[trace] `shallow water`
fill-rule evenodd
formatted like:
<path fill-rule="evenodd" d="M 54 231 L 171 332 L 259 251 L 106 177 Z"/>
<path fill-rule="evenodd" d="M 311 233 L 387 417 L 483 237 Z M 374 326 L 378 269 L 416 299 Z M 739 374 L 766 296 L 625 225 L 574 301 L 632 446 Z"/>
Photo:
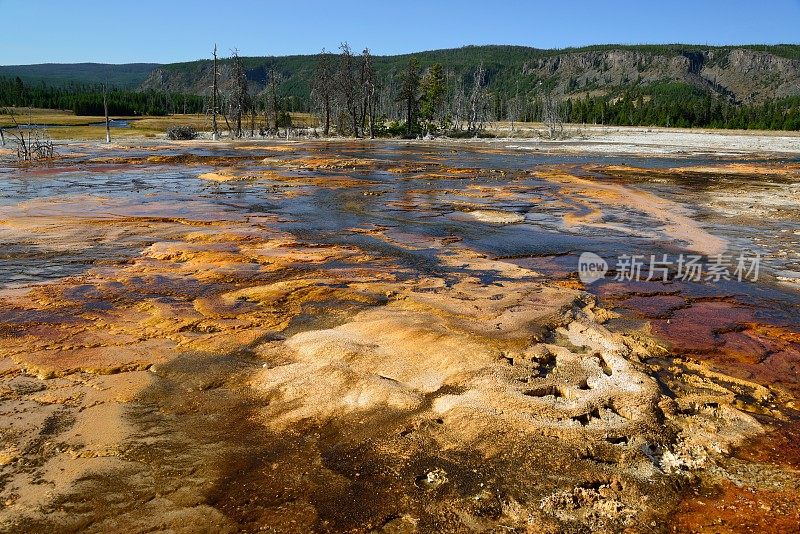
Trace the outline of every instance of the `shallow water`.
<path fill-rule="evenodd" d="M 162 226 L 192 227 L 222 221 L 242 223 L 271 216 L 270 226 L 309 242 L 356 246 L 372 254 L 385 255 L 417 272 L 442 275 L 457 267 L 441 265 L 435 258 L 438 248 L 394 243 L 369 232 L 377 227 L 385 234 L 457 240 L 472 250 L 540 270 L 545 275 L 575 280 L 578 254 L 591 250 L 607 260 L 612 268 L 620 255 L 662 256 L 693 252 L 662 229 L 664 221 L 640 210 L 575 190 L 562 190 L 561 183 L 546 176 L 549 169 L 561 169 L 600 184 L 617 184 L 670 202 L 671 209 L 686 212 L 707 233 L 728 240 L 727 254 L 761 254 L 760 280 L 650 284 L 647 292 L 678 292 L 688 298 L 726 298 L 752 308 L 757 319 L 797 329 L 798 317 L 800 267 L 800 183 L 796 174 L 783 176 L 727 174 L 723 167 L 735 161 L 709 158 L 626 158 L 537 154 L 479 145 L 469 148 L 396 142 L 375 144 L 323 143 L 296 146 L 287 153 L 260 146 L 209 148 L 205 146 L 142 146 L 85 153 L 81 146 L 62 150 L 71 160 L 48 167 L 0 168 L 0 245 L 0 286 L 13 287 L 80 274 L 97 265 L 123 263 L 138 256 L 145 247 L 169 237 Z M 464 216 L 476 208 L 524 216 L 522 223 L 498 225 Z M 356 168 L 293 166 L 292 161 L 327 157 L 355 159 Z M 198 177 L 221 166 L 252 178 L 217 182 Z M 603 297 L 609 284 L 615 294 L 621 290 L 612 273 L 586 289 Z M 720 173 L 682 174 L 681 169 L 719 165 Z M 600 221 L 566 224 L 567 217 L 587 218 L 595 208 L 601 211 Z M 636 173 L 620 175 L 612 170 L 619 166 L 640 169 Z M 486 284 L 496 278 L 491 271 L 479 274 Z M 344 180 L 343 185 L 325 185 L 331 180 Z M 261 175 L 276 168 L 279 176 Z M 632 293 L 643 289 L 630 283 Z"/>
<path fill-rule="evenodd" d="M 689 298 L 727 298 L 753 309 L 757 319 L 798 329 L 799 284 L 777 283 L 776 277 L 800 277 L 800 184 L 799 177 L 719 174 L 683 175 L 679 169 L 733 163 L 728 159 L 692 158 L 624 158 L 535 154 L 484 146 L 467 148 L 406 143 L 367 145 L 320 143 L 300 146 L 287 155 L 256 145 L 248 148 L 142 147 L 77 155 L 64 166 L 0 169 L 0 218 L 8 222 L 0 228 L 0 286 L 19 286 L 81 273 L 99 264 L 123 263 L 138 255 L 146 246 L 163 239 L 161 223 L 195 226 L 221 221 L 243 223 L 264 217 L 277 218 L 270 226 L 309 242 L 357 246 L 370 253 L 387 256 L 417 272 L 440 275 L 457 268 L 436 261 L 436 247 L 396 245 L 368 232 L 376 227 L 391 235 L 454 239 L 475 251 L 537 269 L 547 276 L 575 279 L 578 254 L 591 250 L 607 260 L 612 269 L 620 255 L 662 256 L 693 252 L 658 228 L 664 222 L 638 210 L 599 199 L 603 226 L 565 224 L 565 214 L 585 215 L 594 205 L 562 192 L 559 182 L 540 177 L 539 170 L 564 169 L 602 184 L 610 183 L 649 193 L 673 203 L 673 208 L 685 211 L 709 233 L 729 240 L 728 254 L 761 254 L 760 280 L 650 284 L 646 292 L 678 292 Z M 353 168 L 294 168 L 287 163 L 309 157 L 359 158 L 374 163 Z M 478 208 L 524 216 L 520 224 L 493 224 L 460 216 Z M 221 166 L 218 160 L 254 178 L 215 182 L 198 177 Z M 603 297 L 609 284 L 619 293 L 612 273 L 586 289 Z M 134 164 L 118 162 L 154 155 L 164 158 L 192 158 L 190 164 L 143 160 Z M 620 176 L 602 169 L 621 165 L 642 169 L 637 174 Z M 753 208 L 764 204 L 764 199 L 772 199 L 768 213 L 751 215 Z M 107 230 L 122 220 L 127 229 L 109 237 Z M 325 186 L 327 179 L 348 179 L 345 185 Z M 280 180 L 258 174 L 278 168 Z M 496 278 L 491 271 L 480 274 L 486 284 Z M 464 175 L 438 169 L 473 169 Z M 729 202 L 739 200 L 738 211 L 730 213 Z M 36 226 L 40 221 L 49 229 L 44 237 Z M 402 165 L 413 172 L 397 172 L 392 165 Z M 630 284 L 632 292 L 643 291 L 639 285 Z"/>
<path fill-rule="evenodd" d="M 92 217 L 174 218 L 201 222 L 205 206 L 229 220 L 243 220 L 255 216 L 278 215 L 280 229 L 332 243 L 366 239 L 352 235 L 351 229 L 381 225 L 396 231 L 438 237 L 457 236 L 471 247 L 497 257 L 574 255 L 589 249 L 611 260 L 622 254 L 677 254 L 686 250 L 657 232 L 658 221 L 623 207 L 604 206 L 604 222 L 617 222 L 624 231 L 583 227 L 566 228 L 561 217 L 566 211 L 581 214 L 582 206 L 572 204 L 551 181 L 536 178 L 537 166 L 558 166 L 579 171 L 586 165 L 626 165 L 646 169 L 664 169 L 729 163 L 729 160 L 601 157 L 528 154 L 522 151 L 485 151 L 399 143 L 360 147 L 333 143 L 317 145 L 305 154 L 375 159 L 387 165 L 425 163 L 448 167 L 478 169 L 474 175 L 432 178 L 425 173 L 402 174 L 368 169 L 303 170 L 287 173 L 296 177 L 344 176 L 354 181 L 349 187 L 334 188 L 300 185 L 291 189 L 295 196 L 284 195 L 286 183 L 265 179 L 213 183 L 197 177 L 214 167 L 197 164 L 192 166 L 161 164 L 94 164 L 91 157 L 78 157 L 66 167 L 20 169 L 0 168 L 0 202 L 5 214 L 40 217 L 56 212 L 82 217 L 80 203 L 88 197 L 103 199 L 85 215 Z M 634 188 L 651 192 L 689 210 L 711 233 L 731 240 L 730 250 L 762 253 L 766 285 L 771 285 L 771 274 L 800 271 L 798 255 L 797 182 L 779 184 L 759 176 L 687 178 L 677 174 L 667 178 L 625 180 Z M 5 261 L 0 266 L 0 284 L 49 279 L 34 269 L 30 274 L 15 258 L 35 262 L 39 250 L 54 272 L 78 272 L 81 266 L 110 254 L 100 244 L 54 256 L 45 244 L 19 237 L 3 239 Z M 714 193 L 739 194 L 745 184 L 750 191 L 785 196 L 784 217 L 747 219 L 721 214 L 721 207 L 709 204 Z M 244 172 L 258 172 L 272 167 L 258 160 L 280 157 L 267 150 L 174 148 L 157 151 L 162 156 L 247 157 L 236 163 Z M 451 216 L 462 209 L 495 209 L 524 215 L 524 224 L 490 224 Z M 121 258 L 139 253 L 143 244 L 158 237 L 144 235 L 141 242 L 112 244 Z M 765 284 L 727 284 L 720 293 L 764 294 Z M 106 157 L 137 158 L 152 153 L 148 148 L 105 153 Z M 791 304 L 797 293 L 772 288 L 767 292 Z M 620 180 L 592 171 L 596 181 Z M 465 197 L 465 187 L 487 189 Z M 510 191 L 514 194 L 495 198 L 493 192 Z"/>

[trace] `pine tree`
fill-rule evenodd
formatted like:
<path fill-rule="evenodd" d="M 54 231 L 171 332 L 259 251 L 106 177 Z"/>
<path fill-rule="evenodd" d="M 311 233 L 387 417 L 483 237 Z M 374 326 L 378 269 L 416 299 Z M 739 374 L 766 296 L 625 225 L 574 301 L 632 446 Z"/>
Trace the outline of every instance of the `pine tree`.
<path fill-rule="evenodd" d="M 419 65 L 416 58 L 412 57 L 409 61 L 408 65 L 403 77 L 403 81 L 399 99 L 405 102 L 406 112 L 406 133 L 407 137 L 411 137 L 416 128 L 416 123 L 418 112 L 419 103 L 418 94 L 420 82 L 419 69 Z"/>
<path fill-rule="evenodd" d="M 421 82 L 420 91 L 420 107 L 419 116 L 425 124 L 425 129 L 426 133 L 435 128 L 437 119 L 439 120 L 439 126 L 444 128 L 444 115 L 443 110 L 446 91 L 446 84 L 442 65 L 437 63 L 431 66 L 426 73 Z"/>

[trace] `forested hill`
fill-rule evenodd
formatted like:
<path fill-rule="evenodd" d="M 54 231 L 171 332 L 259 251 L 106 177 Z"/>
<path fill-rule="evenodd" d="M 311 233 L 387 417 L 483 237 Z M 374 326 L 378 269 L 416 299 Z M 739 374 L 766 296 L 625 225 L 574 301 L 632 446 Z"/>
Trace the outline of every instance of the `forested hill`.
<path fill-rule="evenodd" d="M 702 45 L 603 45 L 555 50 L 546 50 L 520 46 L 473 46 L 393 56 L 372 56 L 378 117 L 403 121 L 401 91 L 404 73 L 412 57 L 417 59 L 422 75 L 434 64 L 442 65 L 447 102 L 457 105 L 471 91 L 479 65 L 486 69 L 482 84 L 487 119 L 540 120 L 543 99 L 557 98 L 568 121 L 589 123 L 742 128 L 800 129 L 800 45 L 703 46 Z M 118 90 L 111 102 L 118 104 L 119 113 L 166 113 L 208 110 L 213 80 L 211 59 L 162 65 L 146 64 L 112 65 L 88 64 L 8 66 L 0 68 L 0 105 L 59 105 L 74 109 L 79 113 L 96 113 L 101 102 L 98 83 L 103 82 Z M 311 91 L 319 58 L 316 54 L 273 57 L 240 57 L 254 108 L 305 111 L 313 109 Z M 223 108 L 229 103 L 234 86 L 233 59 L 221 57 L 218 71 Z M 340 62 L 334 50 L 328 59 L 334 76 Z M 357 72 L 361 60 L 356 49 L 353 67 Z"/>
<path fill-rule="evenodd" d="M 440 62 L 446 71 L 467 78 L 481 62 L 487 70 L 489 90 L 507 95 L 519 92 L 526 94 L 547 90 L 560 94 L 600 96 L 619 93 L 624 90 L 668 83 L 685 84 L 713 95 L 724 97 L 735 103 L 751 104 L 800 94 L 800 45 L 759 45 L 716 47 L 697 45 L 602 45 L 554 50 L 548 50 L 517 46 L 495 46 L 491 45 L 429 51 L 397 56 L 374 56 L 374 63 L 379 77 L 390 78 L 401 72 L 412 55 L 418 59 L 422 68 Z M 152 89 L 204 95 L 211 92 L 211 60 L 198 61 L 162 65 L 146 63 L 111 65 L 91 63 L 0 66 L 0 77 L 19 77 L 28 85 L 43 81 L 49 85 L 88 84 L 105 83 L 120 89 Z M 264 88 L 272 68 L 282 76 L 282 94 L 307 99 L 316 58 L 313 54 L 292 56 L 243 58 L 247 76 L 256 91 Z M 222 74 L 229 68 L 229 60 L 221 58 Z"/>
<path fill-rule="evenodd" d="M 0 66 L 0 77 L 19 78 L 28 84 L 33 85 L 44 83 L 51 86 L 88 85 L 103 83 L 121 89 L 137 89 L 159 65 L 154 63 L 110 64 L 89 63 L 59 64 L 52 63 L 47 64 Z"/>
<path fill-rule="evenodd" d="M 489 90 L 506 98 L 518 92 L 527 95 L 545 91 L 574 96 L 598 96 L 618 94 L 626 90 L 670 83 L 686 85 L 704 93 L 725 98 L 732 103 L 759 104 L 769 100 L 800 95 L 800 45 L 713 47 L 694 45 L 600 45 L 580 48 L 547 50 L 518 46 L 471 46 L 455 49 L 428 51 L 406 55 L 373 57 L 378 78 L 391 79 L 401 72 L 412 55 L 418 59 L 422 68 L 438 62 L 448 71 L 467 80 L 481 62 L 487 70 Z M 308 97 L 316 56 L 243 57 L 247 76 L 256 91 L 264 88 L 272 68 L 283 78 L 282 93 L 301 99 Z M 142 88 L 208 94 L 211 87 L 211 60 L 164 65 L 156 68 L 142 84 Z M 222 60 L 222 73 L 229 69 L 229 61 Z"/>

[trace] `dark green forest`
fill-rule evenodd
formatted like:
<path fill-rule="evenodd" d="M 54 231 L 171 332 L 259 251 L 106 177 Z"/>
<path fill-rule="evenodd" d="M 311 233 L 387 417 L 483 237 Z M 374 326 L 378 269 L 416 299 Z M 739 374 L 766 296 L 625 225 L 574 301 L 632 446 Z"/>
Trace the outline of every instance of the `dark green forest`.
<path fill-rule="evenodd" d="M 800 130 L 800 97 L 792 97 L 771 101 L 758 105 L 735 105 L 721 98 L 713 96 L 689 85 L 677 83 L 665 83 L 624 91 L 614 97 L 604 97 L 568 99 L 562 102 L 564 122 L 580 124 L 599 124 L 629 126 L 698 127 L 733 129 L 794 130 Z M 537 120 L 541 115 L 541 101 L 535 100 L 526 107 L 522 120 Z M 496 113 L 506 115 L 504 102 L 495 101 Z"/>
<path fill-rule="evenodd" d="M 17 78 L 0 78 L 0 106 L 31 107 L 73 111 L 77 115 L 89 115 L 96 116 L 104 114 L 103 89 L 101 85 L 83 85 L 71 84 L 64 86 L 55 86 L 47 85 L 43 82 L 28 84 Z M 108 87 L 107 96 L 109 115 L 128 116 L 143 115 L 160 116 L 176 113 L 200 113 L 204 111 L 204 98 L 200 96 L 151 90 L 135 91 Z"/>
<path fill-rule="evenodd" d="M 47 63 L 45 64 L 0 66 L 0 77 L 20 78 L 26 83 L 36 84 L 40 82 L 44 82 L 49 85 L 59 86 L 106 83 L 111 86 L 123 89 L 136 90 L 155 68 L 161 65 L 153 63 L 107 64 L 93 63 L 81 63 L 65 64 Z"/>

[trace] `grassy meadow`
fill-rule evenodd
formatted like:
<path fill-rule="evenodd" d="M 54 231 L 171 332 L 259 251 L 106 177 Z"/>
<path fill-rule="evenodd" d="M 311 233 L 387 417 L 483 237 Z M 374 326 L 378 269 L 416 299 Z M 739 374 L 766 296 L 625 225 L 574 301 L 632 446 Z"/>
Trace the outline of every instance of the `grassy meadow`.
<path fill-rule="evenodd" d="M 105 139 L 104 116 L 77 116 L 72 111 L 33 108 L 12 108 L 0 110 L 12 112 L 19 125 L 48 125 L 46 129 L 47 135 L 56 140 L 67 139 L 86 140 Z M 211 131 L 211 117 L 203 114 L 176 114 L 167 116 L 114 116 L 109 118 L 130 120 L 130 126 L 123 128 L 111 128 L 112 139 L 144 138 L 154 138 L 165 137 L 167 129 L 173 126 L 190 126 L 199 131 Z M 309 113 L 291 113 L 293 123 L 297 126 L 316 126 L 316 119 Z M 9 128 L 14 126 L 14 121 L 9 113 L 0 113 L 0 128 Z M 227 128 L 224 117 L 218 115 L 218 127 L 223 133 Z M 256 127 L 263 121 L 263 116 L 259 116 Z M 245 130 L 249 129 L 249 118 L 245 123 Z"/>

